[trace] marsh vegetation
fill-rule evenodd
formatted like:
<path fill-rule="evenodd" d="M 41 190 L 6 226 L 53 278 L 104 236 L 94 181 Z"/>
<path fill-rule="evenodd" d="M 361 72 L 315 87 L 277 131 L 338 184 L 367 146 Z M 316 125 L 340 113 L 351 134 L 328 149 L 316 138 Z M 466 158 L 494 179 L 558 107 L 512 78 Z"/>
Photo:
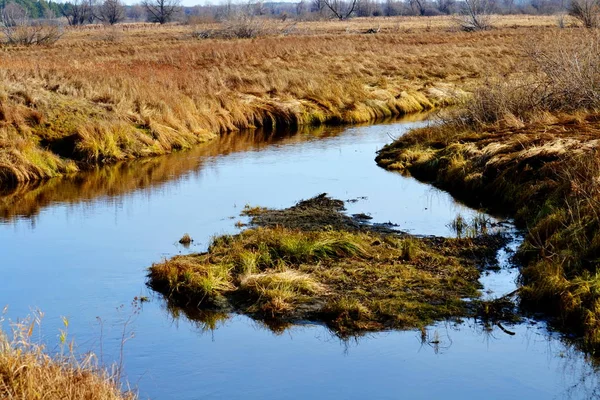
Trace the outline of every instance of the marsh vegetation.
<path fill-rule="evenodd" d="M 365 224 L 343 214 L 343 202 L 321 195 L 284 210 L 253 209 L 252 227 L 239 234 L 215 237 L 206 253 L 179 256 L 151 266 L 149 276 L 149 285 L 166 296 L 169 301 L 183 307 L 194 307 L 215 312 L 241 312 L 277 325 L 304 320 L 324 322 L 340 336 L 375 330 L 423 327 L 442 319 L 479 315 L 492 318 L 497 315 L 489 311 L 489 305 L 465 300 L 478 298 L 480 272 L 495 260 L 496 252 L 505 242 L 501 234 L 479 234 L 464 238 L 449 239 L 432 237 L 416 237 Z"/>
<path fill-rule="evenodd" d="M 524 304 L 550 312 L 563 329 L 582 335 L 589 349 L 597 349 L 600 342 L 599 293 L 597 289 L 600 221 L 598 217 L 599 204 L 598 177 L 600 170 L 598 159 L 598 84 L 600 80 L 597 49 L 600 42 L 596 32 L 583 32 L 577 35 L 558 34 L 529 48 L 529 62 L 510 79 L 480 88 L 462 110 L 439 125 L 415 131 L 382 150 L 377 157 L 378 163 L 386 168 L 408 172 L 421 179 L 433 182 L 472 204 L 506 212 L 515 216 L 517 223 L 527 228 L 526 240 L 519 250 L 519 256 L 524 261 L 522 299 Z"/>
<path fill-rule="evenodd" d="M 18 322 L 12 322 L 8 330 L 0 329 L 0 397 L 4 399 L 26 399 L 71 400 L 92 399 L 103 400 L 137 400 L 135 393 L 121 391 L 120 372 L 117 366 L 106 368 L 100 364 L 95 354 L 90 353 L 83 356 L 76 355 L 74 344 L 68 337 L 68 320 L 64 318 L 64 325 L 60 332 L 60 351 L 54 354 L 47 349 L 41 341 L 36 339 L 41 323 L 41 312 Z M 0 317 L 0 323 L 6 322 Z"/>
<path fill-rule="evenodd" d="M 378 164 L 435 183 L 475 207 L 491 209 L 513 217 L 528 232 L 517 255 L 524 266 L 519 297 L 523 305 L 555 315 L 558 326 L 584 337 L 587 350 L 600 347 L 600 282 L 596 266 L 600 255 L 597 129 L 600 118 L 598 35 L 562 18 L 558 28 L 554 16 L 498 16 L 490 19 L 487 2 L 471 1 L 471 13 L 457 17 L 398 17 L 345 19 L 356 10 L 337 11 L 338 21 L 237 18 L 181 24 L 123 24 L 110 28 L 97 25 L 52 28 L 49 41 L 36 34 L 41 26 L 27 23 L 4 24 L 6 40 L 0 51 L 0 184 L 5 195 L 0 199 L 0 215 L 6 222 L 34 216 L 51 203 L 70 204 L 123 194 L 162 184 L 201 166 L 200 158 L 215 154 L 201 149 L 188 158 L 149 159 L 130 169 L 127 160 L 191 149 L 194 145 L 221 137 L 231 145 L 221 153 L 250 149 L 257 127 L 272 133 L 278 128 L 366 122 L 458 104 L 440 122 L 405 135 L 379 153 Z M 174 256 L 150 267 L 149 285 L 165 296 L 171 314 L 183 313 L 202 321 L 201 330 L 213 330 L 233 312 L 248 315 L 279 331 L 291 323 L 310 321 L 325 324 L 341 338 L 367 331 L 422 328 L 424 342 L 440 342 L 427 337 L 427 326 L 436 321 L 475 317 L 496 321 L 515 321 L 513 295 L 483 302 L 480 297 L 480 273 L 495 268 L 494 257 L 506 241 L 486 216 L 457 217 L 448 224 L 457 238 L 424 237 L 395 232 L 388 226 L 367 224 L 369 215 L 344 215 L 342 202 L 320 196 L 282 211 L 248 206 L 243 212 L 252 225 L 238 234 L 215 237 L 205 253 Z M 20 341 L 0 340 L 11 382 L 17 382 L 17 389 L 0 388 L 0 395 L 24 388 L 17 379 L 74 390 L 73 380 L 122 398 L 113 378 L 91 363 L 47 356 L 43 348 L 26 341 L 29 333 Z M 584 2 L 574 2 L 570 14 L 592 29 L 597 23 L 597 13 L 587 19 Z M 411 1 L 415 10 L 425 15 L 430 9 Z M 11 374 L 25 365 L 33 375 Z M 87 169 L 96 170 L 74 177 L 61 176 Z M 60 176 L 43 186 L 35 181 Z M 192 243 L 188 233 L 179 242 Z"/>
<path fill-rule="evenodd" d="M 425 21 L 412 17 L 397 17 L 382 22 L 376 35 L 360 34 L 372 26 L 373 21 L 360 19 L 341 22 L 306 21 L 296 24 L 292 34 L 282 34 L 276 21 L 265 22 L 275 27 L 266 35 L 249 40 L 199 39 L 193 34 L 199 27 L 127 25 L 117 29 L 116 40 L 104 40 L 114 30 L 83 28 L 68 28 L 59 42 L 50 47 L 3 47 L 0 67 L 2 110 L 0 114 L 0 180 L 3 186 L 70 173 L 93 165 L 172 152 L 215 138 L 218 134 L 247 128 L 360 122 L 420 111 L 455 103 L 491 72 L 507 73 L 524 58 L 518 44 L 545 36 L 552 17 L 507 17 L 499 20 L 497 30 L 468 34 L 455 31 L 451 17 L 436 17 Z M 212 29 L 210 23 L 201 29 Z"/>

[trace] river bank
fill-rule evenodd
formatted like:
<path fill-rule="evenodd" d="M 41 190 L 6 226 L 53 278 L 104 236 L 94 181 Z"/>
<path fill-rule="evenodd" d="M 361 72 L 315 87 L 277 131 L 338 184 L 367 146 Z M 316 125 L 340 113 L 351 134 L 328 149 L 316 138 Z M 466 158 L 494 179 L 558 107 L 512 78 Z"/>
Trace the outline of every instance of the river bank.
<path fill-rule="evenodd" d="M 598 289 L 598 264 L 600 245 L 598 212 L 600 208 L 598 182 L 600 171 L 598 156 L 598 103 L 594 94 L 598 91 L 597 51 L 598 39 L 594 32 L 581 37 L 557 36 L 554 43 L 539 47 L 532 53 L 530 74 L 521 79 L 498 83 L 481 89 L 462 111 L 438 125 L 414 131 L 381 150 L 377 157 L 378 164 L 390 170 L 402 171 L 447 190 L 470 205 L 512 215 L 520 226 L 527 229 L 526 239 L 517 254 L 524 264 L 522 298 L 525 305 L 552 315 L 561 329 L 583 338 L 586 348 L 595 353 L 600 345 L 600 293 Z"/>
<path fill-rule="evenodd" d="M 98 357 L 94 354 L 79 355 L 74 352 L 74 341 L 67 342 L 68 330 L 68 320 L 64 319 L 63 328 L 60 332 L 61 342 L 61 350 L 59 354 L 55 354 L 45 348 L 44 344 L 33 338 L 40 333 L 42 313 L 40 312 L 26 318 L 10 322 L 10 328 L 6 329 L 4 319 L 5 309 L 0 315 L 0 396 L 4 399 L 30 399 L 43 398 L 49 400 L 76 400 L 87 399 L 110 400 L 138 400 L 137 395 L 133 392 L 123 390 L 120 383 L 119 370 L 116 365 L 109 368 L 99 364 Z"/>
<path fill-rule="evenodd" d="M 475 85 L 491 73 L 509 73 L 523 58 L 521 44 L 554 31 L 546 17 L 517 19 L 504 17 L 511 26 L 499 22 L 497 30 L 475 33 L 453 31 L 449 19 L 433 18 L 434 24 L 414 23 L 413 19 L 390 19 L 379 33 L 367 35 L 359 33 L 366 22 L 360 19 L 349 21 L 345 32 L 337 23 L 307 22 L 297 32 L 284 35 L 272 34 L 252 39 L 196 39 L 192 33 L 201 27 L 114 28 L 115 38 L 107 37 L 113 31 L 69 29 L 61 40 L 51 47 L 3 47 L 0 62 L 0 98 L 2 102 L 0 117 L 0 184 L 4 186 L 71 173 L 94 165 L 173 152 L 213 139 L 220 133 L 259 127 L 354 123 L 417 112 L 459 102 Z"/>

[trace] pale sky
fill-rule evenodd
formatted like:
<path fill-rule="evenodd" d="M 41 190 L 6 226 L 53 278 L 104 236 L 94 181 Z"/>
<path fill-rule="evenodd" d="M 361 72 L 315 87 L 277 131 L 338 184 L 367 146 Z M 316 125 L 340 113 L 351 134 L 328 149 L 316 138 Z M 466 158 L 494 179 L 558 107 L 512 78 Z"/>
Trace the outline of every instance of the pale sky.
<path fill-rule="evenodd" d="M 208 4 L 217 5 L 225 2 L 222 0 L 181 0 L 181 5 L 186 6 L 204 5 Z M 298 3 L 301 0 L 274 0 L 273 2 Z M 125 4 L 129 5 L 136 4 L 140 3 L 141 0 L 125 0 Z M 234 0 L 234 3 L 247 3 L 247 1 Z M 264 1 L 269 2 L 269 0 Z"/>

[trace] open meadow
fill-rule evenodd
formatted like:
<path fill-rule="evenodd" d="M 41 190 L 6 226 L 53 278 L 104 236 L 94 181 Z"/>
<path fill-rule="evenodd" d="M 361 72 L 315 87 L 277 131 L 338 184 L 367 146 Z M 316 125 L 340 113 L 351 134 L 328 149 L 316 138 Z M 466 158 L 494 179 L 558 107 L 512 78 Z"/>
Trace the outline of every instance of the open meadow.
<path fill-rule="evenodd" d="M 497 29 L 481 32 L 460 32 L 451 17 L 405 17 L 288 23 L 268 21 L 261 23 L 258 37 L 250 39 L 201 39 L 201 33 L 223 29 L 214 24 L 189 26 L 157 26 L 150 24 L 126 24 L 109 28 L 101 25 L 68 29 L 58 42 L 50 46 L 7 46 L 0 48 L 0 181 L 4 185 L 45 178 L 76 171 L 89 165 L 167 153 L 209 140 L 219 133 L 261 126 L 365 122 L 455 103 L 476 85 L 494 74 L 508 75 L 523 58 L 523 46 L 557 31 L 554 17 L 498 16 Z M 377 34 L 366 34 L 369 29 L 377 30 Z"/>

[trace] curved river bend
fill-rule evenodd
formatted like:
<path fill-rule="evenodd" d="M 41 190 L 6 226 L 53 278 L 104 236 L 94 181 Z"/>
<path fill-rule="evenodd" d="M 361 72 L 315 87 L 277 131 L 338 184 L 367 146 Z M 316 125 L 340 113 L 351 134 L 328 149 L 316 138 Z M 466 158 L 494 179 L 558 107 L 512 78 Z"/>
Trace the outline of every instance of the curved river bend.
<path fill-rule="evenodd" d="M 447 225 L 458 213 L 468 217 L 475 212 L 455 202 L 449 195 L 417 181 L 376 167 L 374 160 L 376 150 L 421 122 L 406 121 L 362 127 L 324 128 L 287 134 L 253 132 L 233 134 L 185 153 L 102 168 L 70 178 L 60 178 L 38 185 L 21 187 L 0 197 L 0 307 L 9 304 L 7 317 L 17 319 L 39 307 L 44 313 L 43 336 L 51 348 L 56 345 L 61 315 L 70 318 L 69 336 L 76 339 L 80 351 L 94 350 L 102 354 L 105 362 L 118 360 L 122 339 L 135 335 L 124 346 L 124 371 L 131 385 L 138 388 L 142 399 L 402 399 L 580 399 L 598 396 L 597 372 L 591 361 L 539 322 L 529 321 L 509 327 L 514 336 L 469 320 L 461 324 L 441 322 L 429 328 L 426 341 L 418 331 L 374 333 L 343 343 L 322 326 L 306 324 L 275 333 L 243 315 L 191 321 L 181 313 L 169 311 L 163 301 L 145 288 L 145 270 L 151 263 L 181 252 L 204 250 L 212 235 L 235 232 L 240 211 L 246 204 L 286 208 L 297 201 L 323 192 L 347 201 L 348 213 L 368 213 L 378 224 L 390 221 L 415 234 L 451 235 Z M 501 272 L 484 277 L 484 285 L 498 295 L 513 289 L 516 272 L 505 264 Z M 176 242 L 186 231 L 196 240 L 188 251 Z M 135 296 L 150 296 L 150 302 L 131 304 Z"/>

